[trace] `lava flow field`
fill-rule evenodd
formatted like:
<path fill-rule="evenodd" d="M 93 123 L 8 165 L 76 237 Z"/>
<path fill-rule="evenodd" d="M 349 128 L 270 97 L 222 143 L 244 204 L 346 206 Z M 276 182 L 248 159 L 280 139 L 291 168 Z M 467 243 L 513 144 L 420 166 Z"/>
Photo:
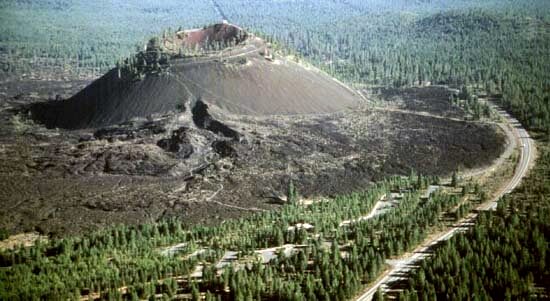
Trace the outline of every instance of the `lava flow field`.
<path fill-rule="evenodd" d="M 314 68 L 306 67 L 289 59 L 270 55 L 269 46 L 258 38 L 219 26 L 203 30 L 220 40 L 229 32 L 234 42 L 220 53 L 188 58 L 172 58 L 168 69 L 158 74 L 149 74 L 140 80 L 130 80 L 115 69 L 93 82 L 71 81 L 6 81 L 0 89 L 0 226 L 13 233 L 34 231 L 52 235 L 72 234 L 120 223 L 135 224 L 177 217 L 189 223 L 215 223 L 261 210 L 275 210 L 283 201 L 291 178 L 303 198 L 336 195 L 364 189 L 374 181 L 390 175 L 409 174 L 412 169 L 423 174 L 446 176 L 458 168 L 462 170 L 487 166 L 503 152 L 506 139 L 499 127 L 493 124 L 462 120 L 465 112 L 449 103 L 450 90 L 443 87 L 427 87 L 410 89 L 382 90 L 365 97 Z M 196 34 L 180 34 L 169 43 L 174 50 L 180 44 L 203 41 Z M 59 95 L 56 100 L 47 101 L 53 93 Z"/>

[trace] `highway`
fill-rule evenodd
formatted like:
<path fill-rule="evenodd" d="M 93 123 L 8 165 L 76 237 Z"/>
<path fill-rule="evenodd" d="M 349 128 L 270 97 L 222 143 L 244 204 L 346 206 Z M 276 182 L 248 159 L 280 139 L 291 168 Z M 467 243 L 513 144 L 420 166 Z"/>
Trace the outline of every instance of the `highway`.
<path fill-rule="evenodd" d="M 400 280 L 406 279 L 408 272 L 416 267 L 420 261 L 431 255 L 431 250 L 434 245 L 449 239 L 457 233 L 464 231 L 475 224 L 477 213 L 471 213 L 447 231 L 439 233 L 413 251 L 398 260 L 388 260 L 387 263 L 392 267 L 383 276 L 370 286 L 368 290 L 356 299 L 358 301 L 370 301 L 379 288 L 383 291 L 388 290 L 388 285 Z M 493 106 L 493 107 L 505 121 L 511 129 L 520 149 L 520 157 L 518 162 L 512 179 L 501 188 L 491 200 L 479 206 L 477 209 L 482 211 L 495 210 L 497 206 L 498 199 L 514 190 L 520 184 L 522 179 L 527 173 L 531 164 L 535 157 L 535 149 L 534 144 L 527 131 L 521 125 L 518 121 L 503 110 Z"/>

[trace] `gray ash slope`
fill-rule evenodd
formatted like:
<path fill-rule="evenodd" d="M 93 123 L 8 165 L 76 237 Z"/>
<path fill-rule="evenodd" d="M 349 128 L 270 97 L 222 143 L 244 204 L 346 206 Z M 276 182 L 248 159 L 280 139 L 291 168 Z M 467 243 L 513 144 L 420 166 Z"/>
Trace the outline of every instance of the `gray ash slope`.
<path fill-rule="evenodd" d="M 143 81 L 133 81 L 118 77 L 118 72 L 115 68 L 69 99 L 61 101 L 53 101 L 34 104 L 31 108 L 32 118 L 51 128 L 56 127 L 69 129 L 92 128 L 107 126 L 122 123 L 136 117 L 146 117 L 153 114 L 175 110 L 189 95 L 184 89 L 168 76 L 161 75 L 149 76 Z"/>
<path fill-rule="evenodd" d="M 137 80 L 115 68 L 69 99 L 58 101 L 35 104 L 30 109 L 32 118 L 50 128 L 78 129 L 103 127 L 125 122 L 134 118 L 145 118 L 155 114 L 161 114 L 182 109 L 182 105 L 199 98 L 208 104 L 229 113 L 255 115 L 329 113 L 342 110 L 356 105 L 360 99 L 359 95 L 320 71 L 313 68 L 306 68 L 285 58 L 273 59 L 269 45 L 260 39 L 248 34 L 243 34 L 232 25 L 218 24 L 204 29 L 178 33 L 172 38 L 165 38 L 162 49 L 171 57 L 167 61 L 166 68 L 160 72 L 150 72 Z M 200 56 L 182 58 L 177 54 L 184 45 L 200 43 L 208 35 L 215 37 L 217 42 L 224 33 L 228 33 L 227 39 L 237 44 L 216 51 L 206 52 Z M 236 37 L 247 37 L 242 40 Z"/>

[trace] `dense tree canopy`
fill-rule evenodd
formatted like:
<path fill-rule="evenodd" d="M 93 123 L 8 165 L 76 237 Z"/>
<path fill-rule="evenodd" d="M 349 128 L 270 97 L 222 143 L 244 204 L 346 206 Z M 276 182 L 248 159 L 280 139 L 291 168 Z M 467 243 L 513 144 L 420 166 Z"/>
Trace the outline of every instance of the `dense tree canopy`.
<path fill-rule="evenodd" d="M 189 228 L 176 220 L 135 227 L 120 226 L 84 236 L 53 240 L 47 243 L 39 243 L 32 247 L 0 252 L 0 298 L 8 300 L 20 298 L 26 300 L 38 298 L 69 299 L 94 294 L 101 299 L 148 298 L 157 293 L 171 295 L 178 294 L 207 294 L 212 298 L 222 297 L 227 300 L 259 299 L 274 300 L 346 300 L 358 292 L 364 284 L 374 280 L 385 267 L 384 259 L 401 254 L 413 248 L 432 231 L 449 223 L 443 213 L 451 210 L 465 200 L 476 200 L 478 196 L 463 199 L 456 193 L 436 192 L 426 199 L 420 191 L 438 180 L 412 174 L 409 178 L 396 177 L 375 185 L 366 191 L 306 205 L 295 202 L 285 205 L 280 211 L 261 213 L 239 220 L 229 220 L 216 227 L 197 226 Z M 362 220 L 373 208 L 375 203 L 390 196 L 401 198 L 396 207 L 374 218 Z M 256 251 L 265 248 L 280 247 L 292 243 L 294 250 L 287 253 L 280 249 L 274 259 L 265 264 L 258 260 Z M 233 251 L 240 260 L 229 266 L 220 266 L 220 260 L 226 251 Z M 197 269 L 203 273 L 200 280 L 190 277 Z M 298 228 L 298 224 L 311 224 L 313 229 Z"/>
<path fill-rule="evenodd" d="M 414 271 L 406 284 L 402 300 L 473 300 L 524 300 L 540 298 L 547 298 L 550 291 L 550 250 L 549 246 L 550 238 L 550 173 L 550 147 L 540 144 L 542 150 L 536 167 L 520 188 L 501 201 L 495 213 L 488 212 L 480 215 L 475 227 L 466 233 L 457 235 L 437 249 L 433 257 L 423 262 L 418 270 Z"/>

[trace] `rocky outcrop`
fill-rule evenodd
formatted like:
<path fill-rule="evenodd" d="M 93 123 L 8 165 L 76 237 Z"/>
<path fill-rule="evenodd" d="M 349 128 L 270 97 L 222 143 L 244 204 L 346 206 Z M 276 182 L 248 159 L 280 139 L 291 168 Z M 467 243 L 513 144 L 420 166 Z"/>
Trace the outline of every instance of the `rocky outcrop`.
<path fill-rule="evenodd" d="M 164 150 L 175 154 L 177 158 L 185 159 L 189 157 L 193 152 L 193 147 L 187 135 L 187 127 L 182 127 L 174 131 L 173 130 L 171 137 L 164 139 L 159 140 L 157 143 L 158 146 Z"/>

